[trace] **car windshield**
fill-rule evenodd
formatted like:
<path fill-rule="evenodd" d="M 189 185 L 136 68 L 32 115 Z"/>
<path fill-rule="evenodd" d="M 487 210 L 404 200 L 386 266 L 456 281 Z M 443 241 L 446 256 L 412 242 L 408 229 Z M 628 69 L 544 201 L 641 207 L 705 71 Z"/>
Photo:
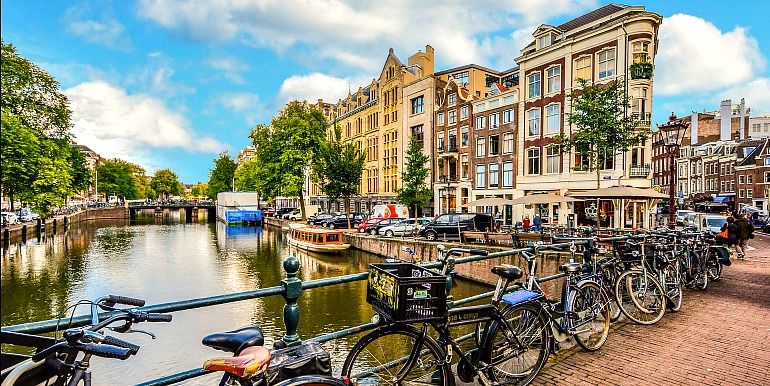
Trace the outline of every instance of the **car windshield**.
<path fill-rule="evenodd" d="M 714 218 L 710 219 L 707 219 L 707 226 L 712 227 L 720 227 L 726 223 L 727 222 L 725 218 Z"/>

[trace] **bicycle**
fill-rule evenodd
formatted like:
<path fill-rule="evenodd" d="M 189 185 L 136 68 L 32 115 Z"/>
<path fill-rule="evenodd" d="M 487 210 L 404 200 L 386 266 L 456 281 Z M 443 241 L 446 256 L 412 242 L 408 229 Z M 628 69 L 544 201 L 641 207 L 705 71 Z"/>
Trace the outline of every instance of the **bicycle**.
<path fill-rule="evenodd" d="M 452 300 L 445 288 L 451 288 L 451 272 L 454 267 L 454 256 L 464 253 L 486 255 L 487 251 L 456 248 L 446 250 L 439 245 L 441 268 L 440 273 L 409 263 L 374 265 L 370 268 L 369 287 L 373 294 L 380 290 L 391 291 L 399 298 L 388 311 L 375 295 L 366 296 L 378 314 L 381 326 L 368 333 L 357 342 L 345 360 L 341 374 L 357 385 L 380 384 L 401 384 L 418 383 L 442 385 L 454 383 L 450 366 L 455 352 L 459 360 L 456 374 L 463 382 L 470 382 L 477 378 L 484 385 L 505 383 L 525 385 L 531 382 L 543 367 L 549 355 L 549 334 L 544 316 L 539 309 L 527 307 L 517 308 L 512 306 L 540 296 L 534 293 L 518 291 L 506 294 L 508 284 L 524 276 L 520 268 L 508 265 L 495 266 L 492 270 L 499 278 L 490 304 L 443 309 Z M 450 327 L 475 324 L 476 333 L 459 338 L 453 337 Z M 465 352 L 459 345 L 460 340 L 475 338 L 476 348 Z M 438 338 L 427 333 L 430 325 Z M 416 275 L 414 281 L 400 280 Z M 407 292 L 412 299 L 400 298 Z M 422 323 L 421 329 L 412 325 Z"/>
<path fill-rule="evenodd" d="M 621 263 L 626 265 L 626 270 L 617 277 L 614 284 L 615 295 L 622 313 L 628 318 L 638 324 L 649 325 L 658 322 L 664 315 L 667 302 L 666 293 L 662 286 L 654 276 L 647 271 L 647 267 L 644 261 L 646 259 L 645 244 L 627 240 L 624 245 L 616 248 L 617 258 Z"/>
<path fill-rule="evenodd" d="M 62 334 L 62 338 L 50 338 L 27 334 L 2 331 L 2 343 L 18 345 L 37 348 L 37 352 L 31 356 L 23 355 L 15 355 L 7 357 L 13 359 L 3 361 L 2 386 L 36 384 L 55 379 L 51 385 L 58 386 L 64 385 L 75 386 L 82 382 L 84 386 L 91 386 L 92 376 L 90 370 L 90 362 L 93 356 L 124 360 L 137 353 L 141 347 L 113 336 L 104 335 L 101 331 L 106 328 L 114 332 L 122 333 L 139 332 L 155 337 L 151 332 L 133 329 L 131 325 L 141 322 L 170 322 L 173 316 L 166 314 L 147 313 L 134 308 L 130 309 L 115 308 L 115 304 L 121 304 L 140 307 L 145 304 L 144 300 L 112 295 L 108 295 L 93 301 L 79 301 L 72 308 L 73 315 L 78 305 L 87 304 L 91 305 L 91 324 L 85 327 L 65 329 Z M 100 310 L 118 312 L 100 322 L 98 312 Z M 120 326 L 111 326 L 117 322 L 123 322 Z M 80 354 L 84 355 L 78 360 Z"/>

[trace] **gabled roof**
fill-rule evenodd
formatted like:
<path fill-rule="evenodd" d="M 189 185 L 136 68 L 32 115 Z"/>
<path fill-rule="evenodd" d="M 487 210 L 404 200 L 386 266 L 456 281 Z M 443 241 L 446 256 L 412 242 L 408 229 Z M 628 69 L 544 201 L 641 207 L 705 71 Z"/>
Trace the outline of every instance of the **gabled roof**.
<path fill-rule="evenodd" d="M 569 21 L 557 27 L 560 30 L 566 32 L 576 29 L 580 27 L 594 23 L 599 20 L 615 13 L 629 7 L 626 5 L 612 3 Z"/>
<path fill-rule="evenodd" d="M 736 154 L 740 157 L 743 152 L 742 150 L 746 148 L 753 148 L 752 152 L 744 157 L 741 161 L 738 166 L 753 165 L 755 164 L 755 160 L 758 155 L 762 154 L 766 145 L 768 140 L 764 139 L 762 140 L 746 140 L 741 142 L 736 148 Z"/>

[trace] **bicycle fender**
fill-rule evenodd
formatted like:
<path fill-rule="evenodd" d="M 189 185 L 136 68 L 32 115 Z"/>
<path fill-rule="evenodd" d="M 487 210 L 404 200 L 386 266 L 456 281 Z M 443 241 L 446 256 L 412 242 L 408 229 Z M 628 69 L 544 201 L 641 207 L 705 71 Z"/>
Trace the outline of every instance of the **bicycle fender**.
<path fill-rule="evenodd" d="M 601 285 L 595 280 L 586 278 L 579 281 L 575 286 L 578 287 L 588 282 L 595 284 L 601 287 Z"/>
<path fill-rule="evenodd" d="M 519 290 L 503 295 L 501 301 L 512 306 L 515 305 L 540 299 L 544 296 L 539 293 L 527 290 Z"/>
<path fill-rule="evenodd" d="M 719 263 L 725 266 L 730 266 L 731 264 L 730 257 L 730 253 L 728 249 L 726 247 L 722 246 L 710 246 L 709 248 L 710 250 L 714 250 L 718 257 Z"/>

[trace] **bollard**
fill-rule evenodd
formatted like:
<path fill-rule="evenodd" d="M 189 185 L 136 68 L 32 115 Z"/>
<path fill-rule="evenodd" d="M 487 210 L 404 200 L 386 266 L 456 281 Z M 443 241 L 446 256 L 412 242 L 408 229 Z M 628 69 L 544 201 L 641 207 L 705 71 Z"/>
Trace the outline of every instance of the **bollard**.
<path fill-rule="evenodd" d="M 55 217 L 53 220 L 53 230 L 52 228 L 53 234 L 57 234 L 57 220 Z"/>
<path fill-rule="evenodd" d="M 299 262 L 294 256 L 290 256 L 283 262 L 284 270 L 286 271 L 287 277 L 280 282 L 284 291 L 283 296 L 286 301 L 283 312 L 284 316 L 284 321 L 286 328 L 286 333 L 283 339 L 284 343 L 288 346 L 298 345 L 301 343 L 297 333 L 297 329 L 300 314 L 297 299 L 301 296 L 302 285 L 301 281 L 296 276 L 299 269 Z"/>
<path fill-rule="evenodd" d="M 43 228 L 42 227 L 42 221 L 39 217 L 36 221 L 36 225 L 35 228 L 38 235 L 40 234 Z"/>
<path fill-rule="evenodd" d="M 21 234 L 23 243 L 24 242 L 26 242 L 27 238 L 27 225 L 24 225 L 23 224 Z"/>
<path fill-rule="evenodd" d="M 10 240 L 10 229 L 6 227 L 3 231 L 3 240 L 5 244 L 9 244 Z"/>

